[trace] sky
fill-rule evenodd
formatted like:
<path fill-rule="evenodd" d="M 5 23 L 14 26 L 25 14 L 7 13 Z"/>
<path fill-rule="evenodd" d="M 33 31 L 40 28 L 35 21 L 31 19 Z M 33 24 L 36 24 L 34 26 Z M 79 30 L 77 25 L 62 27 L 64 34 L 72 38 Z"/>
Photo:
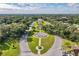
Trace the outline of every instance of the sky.
<path fill-rule="evenodd" d="M 0 4 L 0 14 L 79 14 L 79 3 L 5 3 L 3 4 L 4 3 Z"/>

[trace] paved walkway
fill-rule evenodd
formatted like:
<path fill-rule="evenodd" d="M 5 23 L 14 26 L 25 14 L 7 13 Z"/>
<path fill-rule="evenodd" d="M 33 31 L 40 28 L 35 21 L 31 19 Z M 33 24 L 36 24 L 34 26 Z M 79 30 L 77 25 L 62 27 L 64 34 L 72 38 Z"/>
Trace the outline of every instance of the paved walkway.
<path fill-rule="evenodd" d="M 49 52 L 47 52 L 43 55 L 48 56 L 62 56 L 61 45 L 62 40 L 61 39 L 59 36 L 55 36 L 55 41 L 53 45 L 48 51 Z"/>
<path fill-rule="evenodd" d="M 20 56 L 32 56 L 33 55 L 31 51 L 29 49 L 27 42 L 27 34 L 23 35 L 20 39 Z"/>

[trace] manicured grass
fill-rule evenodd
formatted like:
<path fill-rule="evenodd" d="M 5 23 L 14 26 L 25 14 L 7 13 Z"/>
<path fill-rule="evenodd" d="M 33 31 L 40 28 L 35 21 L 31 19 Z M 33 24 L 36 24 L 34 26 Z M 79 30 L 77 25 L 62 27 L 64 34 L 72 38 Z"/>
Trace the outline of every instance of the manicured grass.
<path fill-rule="evenodd" d="M 29 47 L 33 53 L 37 54 L 36 45 L 37 47 L 39 43 L 37 42 L 39 42 L 39 38 L 37 38 L 33 36 L 34 34 L 39 32 L 41 30 L 36 29 L 38 25 L 37 21 L 36 23 L 35 21 L 34 23 L 33 27 L 34 26 L 36 31 L 39 31 L 37 32 L 32 31 L 35 33 L 31 36 L 28 36 L 28 43 Z M 53 35 L 48 34 L 48 36 L 44 38 L 41 38 L 41 47 L 42 45 L 44 49 L 41 51 L 41 55 L 42 54 L 46 52 L 50 49 L 53 44 L 55 39 Z M 46 24 L 45 20 L 44 22 L 43 20 L 42 25 L 45 26 Z M 43 31 L 42 29 L 41 32 L 45 33 L 44 29 Z M 47 34 L 47 33 L 46 32 L 46 34 Z"/>
<path fill-rule="evenodd" d="M 52 46 L 55 40 L 55 39 L 53 35 L 49 35 L 48 37 L 44 38 L 41 40 L 41 45 L 45 48 L 41 51 L 41 55 L 42 54 L 48 51 Z"/>
<path fill-rule="evenodd" d="M 28 43 L 29 47 L 30 48 L 32 52 L 36 54 L 37 53 L 36 46 L 38 46 L 38 43 L 39 39 L 35 37 L 32 37 L 28 39 Z"/>
<path fill-rule="evenodd" d="M 55 40 L 53 35 L 49 35 L 48 37 L 44 38 L 41 39 L 41 45 L 45 48 L 41 51 L 41 55 L 42 54 L 48 51 L 49 47 L 50 49 L 52 45 L 53 45 L 54 41 Z M 35 37 L 31 37 L 31 39 L 27 39 L 31 41 L 28 41 L 28 43 L 29 47 L 33 53 L 37 54 L 36 46 L 38 46 L 38 43 L 39 39 Z"/>
<path fill-rule="evenodd" d="M 43 21 L 43 25 L 46 26 L 46 21 Z"/>
<path fill-rule="evenodd" d="M 71 47 L 76 44 L 76 43 L 66 39 L 62 39 L 62 47 L 67 51 L 71 51 L 73 49 Z"/>
<path fill-rule="evenodd" d="M 35 21 L 33 26 L 36 27 L 37 27 L 38 24 L 37 21 Z"/>
<path fill-rule="evenodd" d="M 8 40 L 4 43 L 0 44 L 2 51 L 2 56 L 15 56 L 19 55 L 19 51 L 20 53 L 19 48 L 19 41 L 16 39 L 10 39 Z M 14 46 L 13 47 L 13 45 L 14 45 Z"/>
<path fill-rule="evenodd" d="M 36 27 L 38 26 L 38 23 L 39 22 L 35 21 L 33 26 Z M 44 27 L 46 25 L 46 21 L 43 21 L 42 24 Z"/>

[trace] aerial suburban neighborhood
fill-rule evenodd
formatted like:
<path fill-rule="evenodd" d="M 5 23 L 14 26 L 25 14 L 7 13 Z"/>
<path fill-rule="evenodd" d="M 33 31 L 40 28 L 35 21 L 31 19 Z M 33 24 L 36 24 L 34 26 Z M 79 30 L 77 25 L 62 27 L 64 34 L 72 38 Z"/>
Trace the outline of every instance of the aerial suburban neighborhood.
<path fill-rule="evenodd" d="M 8 5 L 11 7 L 7 7 L 10 9 L 5 8 L 5 14 L 4 12 L 0 12 L 3 14 L 0 14 L 0 56 L 79 56 L 79 14 L 77 14 L 79 10 L 75 7 L 75 9 L 74 9 L 70 12 L 68 11 L 72 9 L 72 8 L 73 7 L 67 4 L 55 4 L 53 3 L 49 4 L 51 3 L 47 4 L 49 3 L 43 4 L 34 4 L 30 3 L 28 4 L 0 4 L 0 6 Z M 59 10 L 59 7 L 58 8 L 54 6 L 62 6 L 60 8 L 62 7 L 62 11 Z M 11 6 L 18 7 L 18 9 L 17 8 L 13 9 L 12 8 Z M 68 10 L 65 10 L 64 12 L 64 8 L 67 8 Z M 36 12 L 35 14 L 31 12 Z M 73 11 L 74 11 L 76 13 L 73 13 Z M 55 9 L 55 10 L 52 9 L 56 8 Z M 42 13 L 42 14 L 39 13 L 43 12 Z M 51 8 L 51 13 L 50 11 Z M 8 12 L 9 14 L 6 13 Z M 16 13 L 15 12 L 16 9 Z M 23 9 L 24 8 L 26 9 Z M 75 10 L 76 8 L 76 11 Z M 18 13 L 17 11 L 18 10 Z M 28 13 L 25 13 L 26 12 Z M 30 14 L 31 13 L 33 14 Z"/>

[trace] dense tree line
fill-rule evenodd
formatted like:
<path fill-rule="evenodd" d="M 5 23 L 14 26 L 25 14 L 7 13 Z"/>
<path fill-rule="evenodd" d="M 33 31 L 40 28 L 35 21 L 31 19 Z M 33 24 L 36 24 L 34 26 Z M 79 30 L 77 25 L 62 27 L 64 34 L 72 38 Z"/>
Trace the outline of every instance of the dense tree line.
<path fill-rule="evenodd" d="M 51 19 L 55 19 L 55 20 L 64 22 L 65 23 L 75 24 L 79 24 L 79 15 L 67 15 L 61 14 L 63 15 L 54 15 L 46 16 L 42 16 L 43 20 L 44 19 L 49 21 Z M 49 20 L 48 20 L 48 19 L 49 19 Z"/>
<path fill-rule="evenodd" d="M 79 33 L 78 26 L 74 26 L 77 25 L 79 25 L 79 16 L 77 15 L 38 15 L 40 16 L 36 15 L 34 16 L 30 15 L 32 16 L 0 16 L 0 41 L 4 41 L 6 38 L 10 37 L 14 38 L 15 37 L 20 37 L 25 31 L 25 30 L 29 29 L 29 26 L 31 23 L 39 18 L 41 18 L 46 21 L 52 24 L 53 25 L 47 25 L 42 28 L 47 32 L 51 34 L 54 33 L 52 34 L 60 35 L 62 37 L 69 39 L 73 41 L 79 41 L 78 37 L 79 39 Z"/>
<path fill-rule="evenodd" d="M 55 34 L 60 36 L 64 38 L 68 38 L 66 39 L 73 41 L 77 41 L 75 42 L 79 41 L 79 28 L 78 30 L 79 27 L 74 26 L 74 24 L 68 23 L 66 21 L 66 23 L 62 21 L 60 21 L 53 19 L 49 19 L 47 20 L 50 24 L 51 22 L 51 25 L 47 25 L 44 27 L 43 28 L 45 31 L 51 34 Z"/>
<path fill-rule="evenodd" d="M 30 24 L 34 21 L 35 21 L 35 19 L 31 17 L 21 16 L 0 16 L 0 42 L 2 42 L 10 38 L 10 37 L 13 38 L 17 38 L 22 37 L 20 36 L 26 32 L 24 31 L 28 29 Z"/>

